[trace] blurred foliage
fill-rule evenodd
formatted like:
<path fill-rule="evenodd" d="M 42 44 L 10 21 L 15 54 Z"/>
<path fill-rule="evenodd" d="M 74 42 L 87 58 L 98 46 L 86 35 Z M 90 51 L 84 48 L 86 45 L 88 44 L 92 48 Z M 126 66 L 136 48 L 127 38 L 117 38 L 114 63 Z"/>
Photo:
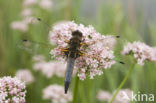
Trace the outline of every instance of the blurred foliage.
<path fill-rule="evenodd" d="M 117 60 L 125 61 L 124 65 L 117 63 L 110 69 L 105 70 L 103 75 L 95 77 L 96 78 L 92 80 L 88 79 L 80 82 L 78 98 L 78 103 L 100 103 L 96 98 L 97 92 L 101 89 L 106 90 L 112 92 L 116 89 L 126 74 L 130 65 L 131 65 L 132 61 L 131 57 L 124 57 L 120 55 L 121 48 L 129 41 L 143 41 L 152 46 L 156 45 L 156 21 L 146 23 L 143 25 L 147 28 L 145 30 L 143 27 L 140 33 L 140 27 L 143 23 L 141 22 L 143 18 L 142 12 L 136 16 L 133 12 L 125 13 L 123 3 L 119 1 L 114 3 L 108 2 L 106 3 L 102 2 L 97 5 L 97 9 L 95 19 L 91 19 L 90 17 L 84 17 L 81 13 L 81 8 L 83 0 L 55 0 L 54 8 L 50 11 L 43 10 L 36 6 L 32 7 L 36 11 L 34 16 L 42 18 L 48 25 L 52 25 L 57 22 L 67 20 L 73 20 L 77 23 L 82 23 L 86 25 L 93 25 L 99 33 L 106 34 L 119 35 L 121 36 L 115 49 L 115 52 Z M 48 79 L 41 74 L 40 72 L 36 72 L 32 70 L 33 64 L 32 59 L 33 55 L 40 54 L 44 55 L 48 61 L 51 59 L 50 52 L 51 48 L 43 48 L 42 46 L 34 44 L 32 47 L 33 52 L 29 53 L 27 50 L 19 48 L 22 39 L 28 39 L 45 43 L 49 43 L 48 38 L 49 28 L 45 25 L 43 23 L 39 23 L 35 25 L 30 25 L 29 30 L 25 33 L 11 29 L 10 26 L 11 22 L 22 19 L 19 15 L 22 8 L 21 0 L 0 0 L 0 76 L 10 75 L 13 76 L 18 69 L 25 68 L 29 68 L 33 73 L 36 79 L 35 82 L 27 87 L 27 103 L 50 103 L 50 101 L 46 101 L 42 99 L 42 89 L 48 85 L 57 83 L 63 85 L 64 79 L 55 77 Z M 146 63 L 144 67 L 136 65 L 135 69 L 125 85 L 124 88 L 129 88 L 136 92 L 141 90 L 141 93 L 145 93 L 149 94 L 152 93 L 156 95 L 156 63 Z M 70 89 L 73 90 L 74 77 Z M 132 17 L 135 15 L 135 18 Z"/>

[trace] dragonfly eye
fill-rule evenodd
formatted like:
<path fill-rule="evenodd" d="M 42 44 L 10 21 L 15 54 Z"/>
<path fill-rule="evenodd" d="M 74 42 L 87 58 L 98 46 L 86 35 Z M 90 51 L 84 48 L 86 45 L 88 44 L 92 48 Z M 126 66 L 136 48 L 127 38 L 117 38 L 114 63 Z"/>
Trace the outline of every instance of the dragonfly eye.
<path fill-rule="evenodd" d="M 77 36 L 82 37 L 82 33 L 78 30 L 72 32 L 72 36 Z"/>

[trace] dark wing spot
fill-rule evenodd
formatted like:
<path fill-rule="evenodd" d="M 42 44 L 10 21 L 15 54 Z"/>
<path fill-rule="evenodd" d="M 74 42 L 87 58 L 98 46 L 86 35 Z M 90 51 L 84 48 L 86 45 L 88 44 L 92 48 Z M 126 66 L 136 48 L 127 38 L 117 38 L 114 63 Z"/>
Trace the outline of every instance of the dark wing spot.
<path fill-rule="evenodd" d="M 121 64 L 126 64 L 124 62 L 120 61 L 118 62 Z"/>
<path fill-rule="evenodd" d="M 25 42 L 29 41 L 26 39 L 21 40 L 24 42 Z"/>
<path fill-rule="evenodd" d="M 117 37 L 116 35 L 116 38 L 120 38 L 119 34 Z"/>
<path fill-rule="evenodd" d="M 39 21 L 41 21 L 41 19 L 39 18 L 36 19 Z"/>

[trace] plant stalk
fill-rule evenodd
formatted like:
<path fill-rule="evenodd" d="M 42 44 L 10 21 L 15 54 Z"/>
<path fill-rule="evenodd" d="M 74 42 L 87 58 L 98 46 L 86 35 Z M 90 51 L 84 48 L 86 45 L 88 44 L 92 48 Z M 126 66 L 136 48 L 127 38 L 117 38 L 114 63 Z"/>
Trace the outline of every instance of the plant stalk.
<path fill-rule="evenodd" d="M 71 103 L 76 103 L 77 101 L 77 93 L 78 95 L 77 91 L 78 93 L 79 82 L 79 78 L 80 77 L 76 76 L 74 89 L 73 94 L 73 102 Z"/>
<path fill-rule="evenodd" d="M 130 68 L 127 74 L 124 78 L 122 82 L 120 84 L 118 88 L 112 98 L 109 102 L 110 103 L 112 103 L 116 97 L 120 90 L 126 82 L 128 78 L 135 66 L 136 62 L 134 62 Z"/>

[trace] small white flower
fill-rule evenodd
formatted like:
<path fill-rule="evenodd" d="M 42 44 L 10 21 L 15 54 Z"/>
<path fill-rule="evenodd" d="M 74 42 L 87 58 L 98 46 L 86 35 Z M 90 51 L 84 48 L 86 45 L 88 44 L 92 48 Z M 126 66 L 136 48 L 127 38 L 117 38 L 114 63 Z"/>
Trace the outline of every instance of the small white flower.
<path fill-rule="evenodd" d="M 101 90 L 100 90 L 97 95 L 97 99 L 100 101 L 108 101 L 112 98 L 112 94 L 108 92 Z"/>
<path fill-rule="evenodd" d="M 66 94 L 64 94 L 64 87 L 56 84 L 52 85 L 51 85 L 47 87 L 43 90 L 43 98 L 45 99 L 49 99 L 50 100 L 54 103 L 67 103 L 71 101 L 72 101 L 72 96 L 70 92 L 69 92 Z"/>
<path fill-rule="evenodd" d="M 11 23 L 11 28 L 17 30 L 21 30 L 19 31 L 26 32 L 28 29 L 28 24 L 24 21 L 16 21 Z"/>
<path fill-rule="evenodd" d="M 25 87 L 26 88 L 24 83 L 22 82 L 17 78 L 16 77 L 12 78 L 9 76 L 5 77 L 0 78 L 0 103 L 26 103 L 25 98 L 26 91 Z"/>
<path fill-rule="evenodd" d="M 130 102 L 132 95 L 132 91 L 128 89 L 124 89 L 120 90 L 113 103 L 130 103 Z"/>
<path fill-rule="evenodd" d="M 32 15 L 32 10 L 29 8 L 25 8 L 27 9 L 22 10 L 21 14 L 23 17 L 27 17 Z"/>
<path fill-rule="evenodd" d="M 55 75 L 59 77 L 64 77 L 65 76 L 66 68 L 66 63 L 57 61 L 51 61 L 47 62 L 41 58 L 41 61 L 40 59 L 39 57 L 39 61 L 36 61 L 33 68 L 35 69 L 33 70 L 40 71 L 48 78 L 50 78 Z M 74 72 L 73 76 L 75 73 L 76 71 L 74 69 L 73 73 Z"/>
<path fill-rule="evenodd" d="M 37 4 L 37 0 L 24 0 L 23 5 L 26 6 L 31 6 Z"/>
<path fill-rule="evenodd" d="M 30 70 L 26 69 L 21 69 L 23 70 L 18 70 L 15 75 L 16 75 L 17 79 L 18 77 L 19 79 L 27 84 L 29 84 L 33 82 L 34 80 L 34 78 Z"/>
<path fill-rule="evenodd" d="M 121 89 L 117 95 L 114 101 L 112 102 L 115 103 L 130 103 L 130 102 L 132 95 L 132 91 L 128 89 Z M 100 90 L 97 95 L 97 99 L 102 102 L 105 101 L 109 102 L 111 99 L 113 95 L 113 94 L 110 93 L 106 91 Z"/>
<path fill-rule="evenodd" d="M 53 4 L 54 3 L 50 0 L 41 0 L 40 5 L 43 9 L 47 9 L 48 10 L 52 8 Z"/>
<path fill-rule="evenodd" d="M 144 43 L 140 42 L 135 42 L 131 43 L 128 43 L 124 48 L 122 52 L 123 55 L 127 55 L 131 53 L 133 53 L 134 57 L 137 61 L 139 65 L 144 65 L 145 60 L 152 61 L 156 61 L 156 54 L 154 48 L 149 46 Z"/>

